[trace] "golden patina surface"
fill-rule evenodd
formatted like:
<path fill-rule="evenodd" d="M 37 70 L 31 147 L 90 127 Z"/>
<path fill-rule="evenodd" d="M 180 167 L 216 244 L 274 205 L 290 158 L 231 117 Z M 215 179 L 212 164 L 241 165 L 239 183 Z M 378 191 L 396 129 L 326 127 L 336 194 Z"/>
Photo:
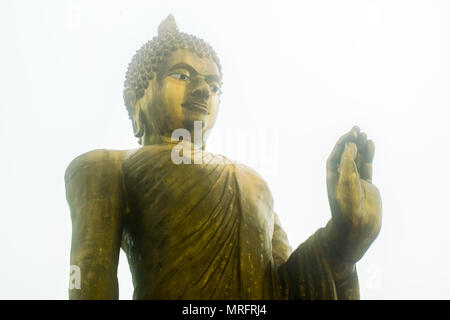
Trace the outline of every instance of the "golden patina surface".
<path fill-rule="evenodd" d="M 371 182 L 374 145 L 357 126 L 339 139 L 327 162 L 327 184 L 331 215 L 330 221 L 292 252 L 273 206 L 272 195 L 264 180 L 250 168 L 205 151 L 205 140 L 176 142 L 171 139 L 173 131 L 183 127 L 194 137 L 195 121 L 201 121 L 200 131 L 204 134 L 214 126 L 220 102 L 221 68 L 215 52 L 202 40 L 178 31 L 173 17 L 169 16 L 159 27 L 158 35 L 139 50 L 130 64 L 123 96 L 133 124 L 134 133 L 143 147 L 128 151 L 95 150 L 77 157 L 68 167 L 65 175 L 67 199 L 71 210 L 72 226 L 71 265 L 78 269 L 78 285 L 69 288 L 70 299 L 118 299 L 117 269 L 120 247 L 126 252 L 133 278 L 135 299 L 359 299 L 359 287 L 355 265 L 378 235 L 381 225 L 381 200 L 377 189 Z M 172 157 L 175 146 L 183 146 L 183 157 L 197 160 L 192 163 L 175 163 Z"/>

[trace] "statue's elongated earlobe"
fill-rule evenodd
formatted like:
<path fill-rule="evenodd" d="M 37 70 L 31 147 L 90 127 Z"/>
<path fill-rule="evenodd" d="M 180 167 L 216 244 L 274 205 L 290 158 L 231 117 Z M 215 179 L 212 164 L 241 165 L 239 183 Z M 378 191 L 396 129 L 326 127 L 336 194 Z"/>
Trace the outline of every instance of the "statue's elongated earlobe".
<path fill-rule="evenodd" d="M 137 107 L 137 109 L 133 117 L 132 123 L 134 135 L 135 137 L 140 138 L 144 135 L 144 129 L 145 129 L 143 120 L 143 115 L 141 110 L 140 107 Z"/>

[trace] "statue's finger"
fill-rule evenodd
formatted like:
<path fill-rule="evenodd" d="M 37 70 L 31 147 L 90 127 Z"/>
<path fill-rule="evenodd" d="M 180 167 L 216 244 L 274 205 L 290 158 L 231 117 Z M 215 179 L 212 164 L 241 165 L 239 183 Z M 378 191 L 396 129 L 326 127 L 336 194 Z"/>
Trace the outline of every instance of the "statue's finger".
<path fill-rule="evenodd" d="M 339 167 L 340 173 L 346 175 L 353 175 L 354 173 L 358 174 L 357 167 L 355 162 L 357 155 L 357 150 L 358 152 L 357 145 L 353 142 L 348 142 L 345 144 L 345 148 L 342 154 L 342 155 Z"/>
<path fill-rule="evenodd" d="M 373 169 L 372 163 L 363 163 L 361 167 L 360 173 L 360 177 L 368 182 L 372 183 L 372 167 Z"/>
<path fill-rule="evenodd" d="M 364 163 L 364 157 L 361 153 L 360 150 L 362 150 L 358 145 L 358 151 L 356 156 L 355 161 L 358 171 L 359 171 Z"/>
<path fill-rule="evenodd" d="M 365 162 L 368 163 L 372 163 L 374 156 L 375 149 L 375 145 L 373 141 L 372 140 L 368 140 L 366 146 L 364 154 L 365 158 Z"/>
<path fill-rule="evenodd" d="M 352 132 L 355 137 L 357 137 L 358 133 L 359 135 L 360 130 L 359 126 L 355 126 L 357 125 L 353 126 L 350 132 Z"/>
<path fill-rule="evenodd" d="M 350 131 L 339 138 L 328 159 L 327 164 L 328 169 L 337 169 L 337 166 L 340 160 L 345 147 L 345 143 L 349 141 L 356 141 L 357 138 L 360 130 L 358 126 L 354 126 Z"/>
<path fill-rule="evenodd" d="M 357 167 L 355 162 L 357 154 L 357 148 L 356 144 L 352 142 L 347 142 L 345 147 L 339 166 L 338 190 L 341 190 L 342 194 L 353 194 L 357 191 L 360 186 L 359 175 Z"/>
<path fill-rule="evenodd" d="M 366 149 L 367 139 L 367 134 L 363 132 L 361 132 L 358 136 L 357 142 L 358 150 L 360 150 L 360 152 Z"/>

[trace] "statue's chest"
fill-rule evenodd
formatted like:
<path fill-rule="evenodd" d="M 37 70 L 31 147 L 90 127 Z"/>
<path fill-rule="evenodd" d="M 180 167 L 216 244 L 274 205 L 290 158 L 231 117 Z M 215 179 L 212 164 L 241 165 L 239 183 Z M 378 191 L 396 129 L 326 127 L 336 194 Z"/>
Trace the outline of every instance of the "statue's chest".
<path fill-rule="evenodd" d="M 134 220 L 148 228 L 156 228 L 159 233 L 171 233 L 175 232 L 189 233 L 208 225 L 208 229 L 221 230 L 220 225 L 226 225 L 235 222 L 239 223 L 239 229 L 244 229 L 255 237 L 262 240 L 273 232 L 273 213 L 270 193 L 263 180 L 244 167 L 229 163 L 195 164 L 174 164 L 167 153 L 149 155 L 142 155 L 125 164 L 125 182 L 130 206 Z"/>

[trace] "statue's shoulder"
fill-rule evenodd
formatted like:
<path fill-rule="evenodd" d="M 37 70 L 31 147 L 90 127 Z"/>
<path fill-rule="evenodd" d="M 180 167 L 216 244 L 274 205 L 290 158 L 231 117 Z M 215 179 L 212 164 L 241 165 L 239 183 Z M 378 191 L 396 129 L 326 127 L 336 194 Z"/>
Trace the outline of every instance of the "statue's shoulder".
<path fill-rule="evenodd" d="M 270 192 L 269 186 L 268 185 L 266 181 L 256 170 L 249 166 L 245 164 L 241 163 L 234 163 L 234 165 L 239 172 L 246 177 L 246 180 L 251 181 L 253 185 L 259 186 L 262 190 L 266 190 Z"/>
<path fill-rule="evenodd" d="M 109 150 L 102 149 L 88 152 L 81 155 L 72 160 L 65 172 L 65 182 L 66 196 L 71 212 L 72 220 L 76 226 L 79 222 L 82 229 L 85 223 L 97 226 L 99 222 L 103 227 L 112 223 L 116 223 L 115 219 L 126 212 L 125 188 L 124 190 L 122 162 L 127 151 Z"/>
<path fill-rule="evenodd" d="M 74 174 L 80 173 L 94 170 L 102 172 L 105 174 L 111 173 L 122 170 L 122 164 L 124 157 L 131 151 L 127 150 L 116 150 L 100 149 L 96 149 L 82 154 L 71 161 L 66 170 L 65 175 L 65 180 L 66 182 L 71 179 Z"/>
<path fill-rule="evenodd" d="M 246 175 L 259 182 L 260 183 L 264 184 L 266 183 L 264 179 L 256 170 L 249 166 L 245 164 L 238 162 L 234 162 L 233 164 L 236 168 L 237 169 Z"/>
<path fill-rule="evenodd" d="M 270 189 L 265 179 L 255 170 L 249 166 L 241 163 L 235 163 L 234 165 L 236 169 L 235 170 L 240 173 L 237 176 L 237 183 L 242 186 L 241 188 L 246 190 L 253 194 L 257 194 L 260 199 L 264 199 L 269 207 L 273 209 L 273 197 Z"/>

